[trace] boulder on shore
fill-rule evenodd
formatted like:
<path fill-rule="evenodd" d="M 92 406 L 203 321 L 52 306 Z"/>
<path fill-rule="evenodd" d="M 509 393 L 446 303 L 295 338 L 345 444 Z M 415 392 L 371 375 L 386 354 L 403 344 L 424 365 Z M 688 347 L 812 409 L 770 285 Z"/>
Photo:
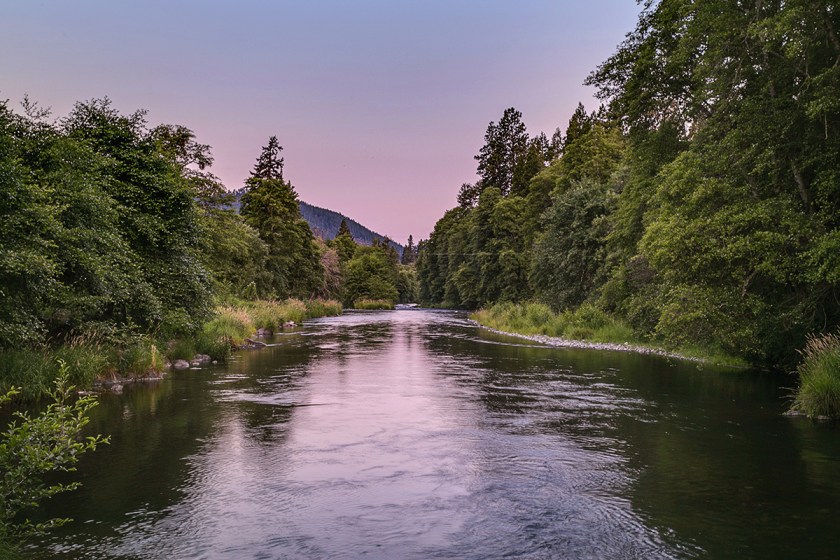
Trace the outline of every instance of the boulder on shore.
<path fill-rule="evenodd" d="M 202 354 L 196 354 L 193 358 L 192 362 L 198 362 L 198 365 L 204 365 L 208 364 L 212 362 L 212 358 L 208 355 Z"/>
<path fill-rule="evenodd" d="M 190 363 L 185 360 L 176 360 L 172 365 L 173 368 L 177 370 L 187 369 L 190 367 Z"/>

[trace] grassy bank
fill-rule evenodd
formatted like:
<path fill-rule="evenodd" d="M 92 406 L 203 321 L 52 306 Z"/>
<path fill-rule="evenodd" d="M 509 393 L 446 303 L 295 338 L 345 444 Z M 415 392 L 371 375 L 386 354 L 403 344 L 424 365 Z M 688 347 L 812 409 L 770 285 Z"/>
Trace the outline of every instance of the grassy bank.
<path fill-rule="evenodd" d="M 792 412 L 804 414 L 810 418 L 840 418 L 840 337 L 836 334 L 827 334 L 821 336 L 809 338 L 805 348 L 802 352 L 803 360 L 797 371 L 800 378 L 800 382 L 792 408 Z"/>
<path fill-rule="evenodd" d="M 365 310 L 391 310 L 395 309 L 395 305 L 393 301 L 385 299 L 360 299 L 353 302 L 354 309 Z"/>
<path fill-rule="evenodd" d="M 71 339 L 64 344 L 32 348 L 8 349 L 0 350 L 0 393 L 13 386 L 21 388 L 20 399 L 33 400 L 45 395 L 53 387 L 59 372 L 59 361 L 66 363 L 70 382 L 79 388 L 90 388 L 96 381 L 117 378 L 134 379 L 160 375 L 168 361 L 192 359 L 196 354 L 207 354 L 214 360 L 225 361 L 233 350 L 241 346 L 260 329 L 277 331 L 290 321 L 299 323 L 309 318 L 339 315 L 342 310 L 341 304 L 331 300 L 312 300 L 306 302 L 291 299 L 283 301 L 238 301 L 216 308 L 214 315 L 199 331 L 188 336 L 170 340 L 160 340 L 148 335 L 123 334 L 118 341 L 90 335 Z"/>
<path fill-rule="evenodd" d="M 517 304 L 505 302 L 475 312 L 470 317 L 480 324 L 499 331 L 527 335 L 541 335 L 571 340 L 608 344 L 629 345 L 674 354 L 715 364 L 739 367 L 744 367 L 748 364 L 742 360 L 714 349 L 695 347 L 669 348 L 657 345 L 655 340 L 651 340 L 639 335 L 628 325 L 619 319 L 590 304 L 584 304 L 577 309 L 554 313 L 547 305 L 531 302 Z"/>

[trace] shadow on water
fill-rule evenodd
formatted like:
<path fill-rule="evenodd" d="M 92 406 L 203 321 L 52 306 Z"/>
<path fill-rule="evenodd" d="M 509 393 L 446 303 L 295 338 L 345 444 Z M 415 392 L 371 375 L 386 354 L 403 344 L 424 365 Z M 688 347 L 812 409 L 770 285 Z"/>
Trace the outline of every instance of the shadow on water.
<path fill-rule="evenodd" d="M 83 489 L 54 499 L 42 513 L 78 519 L 33 548 L 35 558 L 641 558 L 829 557 L 840 544 L 840 536 L 832 529 L 840 500 L 840 449 L 835 426 L 782 417 L 791 378 L 767 373 L 721 369 L 657 357 L 615 352 L 549 348 L 479 329 L 458 312 L 410 310 L 391 312 L 351 312 L 339 317 L 312 321 L 293 332 L 275 337 L 265 350 L 239 353 L 231 364 L 177 373 L 157 385 L 129 387 L 123 396 L 104 396 L 91 425 L 93 431 L 112 434 L 113 444 L 84 458 L 79 471 Z"/>

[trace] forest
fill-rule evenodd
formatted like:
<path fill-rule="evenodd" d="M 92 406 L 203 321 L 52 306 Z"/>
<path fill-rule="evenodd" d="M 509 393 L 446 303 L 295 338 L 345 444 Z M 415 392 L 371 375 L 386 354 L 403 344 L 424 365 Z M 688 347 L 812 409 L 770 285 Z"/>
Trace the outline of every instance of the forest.
<path fill-rule="evenodd" d="M 595 87 L 602 105 L 592 112 L 579 105 L 562 133 L 529 135 L 520 112 L 511 108 L 487 127 L 483 149 L 476 156 L 478 181 L 461 186 L 456 206 L 439 219 L 429 239 L 421 242 L 417 266 L 424 303 L 484 310 L 502 326 L 528 329 L 561 317 L 559 335 L 591 336 L 606 324 L 620 341 L 629 337 L 670 348 L 700 348 L 705 354 L 724 355 L 758 366 L 791 368 L 807 341 L 835 332 L 840 318 L 840 41 L 837 34 L 840 18 L 835 2 L 804 0 L 788 2 L 674 1 L 645 2 L 637 25 L 613 55 L 590 74 L 585 83 Z"/>
<path fill-rule="evenodd" d="M 166 362 L 203 352 L 221 361 L 258 328 L 274 330 L 284 323 L 357 305 L 391 306 L 417 298 L 412 245 L 401 261 L 393 244 L 382 241 L 366 247 L 355 242 L 346 223 L 333 241 L 317 238 L 301 215 L 296 190 L 283 174 L 282 148 L 275 136 L 263 147 L 241 194 L 241 209 L 233 210 L 234 195 L 211 172 L 213 158 L 209 146 L 198 141 L 192 131 L 181 125 L 149 126 L 144 110 L 122 115 L 107 98 L 77 103 L 69 115 L 56 119 L 27 98 L 20 114 L 0 103 L 0 326 L 0 391 L 19 386 L 24 397 L 35 398 L 50 391 L 59 370 L 58 358 L 66 362 L 71 381 L 86 388 L 98 379 L 113 377 L 144 377 L 163 369 Z"/>

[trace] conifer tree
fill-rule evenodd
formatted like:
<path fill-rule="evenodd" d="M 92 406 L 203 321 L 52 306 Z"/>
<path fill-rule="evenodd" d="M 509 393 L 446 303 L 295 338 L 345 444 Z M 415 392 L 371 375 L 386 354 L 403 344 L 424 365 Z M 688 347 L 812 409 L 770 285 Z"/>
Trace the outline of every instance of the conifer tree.
<path fill-rule="evenodd" d="M 271 136 L 267 146 L 262 147 L 262 152 L 258 158 L 250 177 L 257 179 L 274 179 L 283 180 L 283 174 L 284 158 L 278 156 L 283 149 L 276 136 Z"/>
<path fill-rule="evenodd" d="M 342 218 L 338 231 L 337 236 L 344 235 L 349 235 L 352 239 L 352 235 L 351 233 L 348 225 L 346 221 L 346 219 Z"/>
<path fill-rule="evenodd" d="M 311 229 L 300 213 L 297 195 L 291 183 L 282 179 L 283 158 L 277 158 L 281 149 L 276 137 L 272 135 L 267 146 L 263 147 L 254 169 L 246 183 L 247 190 L 242 199 L 241 214 L 245 217 L 246 223 L 258 231 L 261 238 L 268 245 L 269 251 L 267 266 L 271 276 L 270 285 L 263 291 L 272 297 L 306 296 L 311 295 L 321 283 L 322 270 Z"/>
<path fill-rule="evenodd" d="M 401 264 L 406 265 L 412 264 L 416 261 L 417 253 L 417 249 L 413 241 L 413 236 L 409 235 L 407 243 L 403 250 Z"/>

